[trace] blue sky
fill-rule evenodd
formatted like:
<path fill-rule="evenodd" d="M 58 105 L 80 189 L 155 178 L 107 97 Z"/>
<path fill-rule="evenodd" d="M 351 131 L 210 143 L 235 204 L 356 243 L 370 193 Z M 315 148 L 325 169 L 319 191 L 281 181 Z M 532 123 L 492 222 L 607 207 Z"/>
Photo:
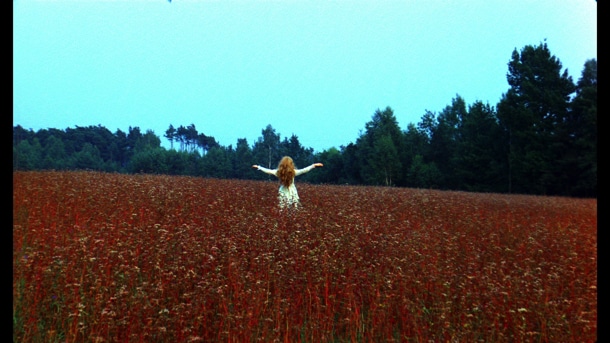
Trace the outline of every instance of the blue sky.
<path fill-rule="evenodd" d="M 410 1 L 368 0 L 305 1 L 301 0 L 228 0 L 224 1 L 160 0 L 13 0 L 13 124 L 33 129 L 101 125 L 113 132 L 137 126 L 143 131 L 153 130 L 167 148 L 170 144 L 163 136 L 168 127 L 194 124 L 199 132 L 214 137 L 223 146 L 236 145 L 237 138 L 246 138 L 251 147 L 261 135 L 261 131 L 269 124 L 284 138 L 295 134 L 303 146 L 312 148 L 317 152 L 354 142 L 377 109 L 392 108 L 402 130 L 410 123 L 418 124 L 427 109 L 438 114 L 458 93 L 469 105 L 479 100 L 494 107 L 509 88 L 506 75 L 513 50 L 545 42 L 576 83 L 586 60 L 597 57 L 597 3 L 593 0 L 465 0 L 461 1 L 415 0 Z"/>

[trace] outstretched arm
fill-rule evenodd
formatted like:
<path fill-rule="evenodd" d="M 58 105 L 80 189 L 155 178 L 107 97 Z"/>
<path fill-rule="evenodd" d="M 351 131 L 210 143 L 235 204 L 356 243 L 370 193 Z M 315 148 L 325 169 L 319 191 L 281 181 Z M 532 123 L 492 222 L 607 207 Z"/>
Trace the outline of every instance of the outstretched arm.
<path fill-rule="evenodd" d="M 321 163 L 316 163 L 304 168 L 295 170 L 295 176 L 297 176 L 308 172 L 313 169 L 317 167 L 321 167 L 324 165 Z"/>
<path fill-rule="evenodd" d="M 265 168 L 259 165 L 252 165 L 252 168 L 256 169 L 268 174 L 276 176 L 277 169 L 271 169 Z"/>

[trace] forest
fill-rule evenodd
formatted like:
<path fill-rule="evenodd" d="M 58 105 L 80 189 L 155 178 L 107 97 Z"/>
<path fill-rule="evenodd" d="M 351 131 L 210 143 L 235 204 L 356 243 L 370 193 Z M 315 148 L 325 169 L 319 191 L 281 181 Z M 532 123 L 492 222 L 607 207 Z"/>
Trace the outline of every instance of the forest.
<path fill-rule="evenodd" d="M 391 106 L 376 110 L 354 142 L 317 152 L 301 145 L 297 135 L 283 137 L 270 124 L 261 130 L 261 136 L 251 144 L 244 138 L 237 140 L 236 145 L 222 146 L 211 136 L 198 131 L 195 125 L 171 124 L 163 135 L 171 144 L 169 150 L 161 146 L 161 138 L 152 131 L 130 126 L 127 132 L 118 129 L 113 133 L 102 125 L 61 129 L 51 128 L 35 131 L 13 124 L 13 170 L 91 170 L 121 173 L 142 173 L 221 178 L 268 180 L 269 176 L 252 170 L 251 164 L 259 164 L 274 168 L 283 154 L 292 156 L 298 168 L 316 162 L 324 163 L 323 169 L 300 176 L 300 181 L 310 183 L 390 186 L 462 191 L 586 197 L 597 197 L 597 60 L 592 58 L 585 62 L 579 79 L 575 82 L 544 43 L 514 50 L 508 64 L 507 80 L 509 87 L 495 106 L 479 101 L 468 104 L 458 93 L 445 108 L 437 112 L 426 111 L 418 123 L 409 123 L 405 129 L 400 128 Z"/>

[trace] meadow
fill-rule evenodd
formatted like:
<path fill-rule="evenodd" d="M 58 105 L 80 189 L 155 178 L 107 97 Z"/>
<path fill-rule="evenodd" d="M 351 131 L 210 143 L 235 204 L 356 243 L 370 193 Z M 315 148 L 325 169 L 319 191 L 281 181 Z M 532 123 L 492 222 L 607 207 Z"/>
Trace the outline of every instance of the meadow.
<path fill-rule="evenodd" d="M 287 212 L 277 209 L 277 182 L 210 179 L 178 176 L 117 174 L 84 172 L 13 172 L 13 342 L 563 342 L 596 342 L 597 336 L 597 200 L 553 197 L 475 193 L 380 187 L 297 184 L 303 207 L 298 211 Z"/>

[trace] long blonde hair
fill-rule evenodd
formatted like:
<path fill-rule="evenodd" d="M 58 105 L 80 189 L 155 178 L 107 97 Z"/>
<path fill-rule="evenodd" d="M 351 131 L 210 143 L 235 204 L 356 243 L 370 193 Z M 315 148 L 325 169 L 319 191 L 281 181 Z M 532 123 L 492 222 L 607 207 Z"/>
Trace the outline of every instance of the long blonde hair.
<path fill-rule="evenodd" d="M 294 179 L 295 175 L 295 168 L 294 163 L 292 158 L 288 156 L 284 156 L 279 163 L 277 172 L 277 176 L 279 179 L 281 184 L 285 186 L 285 187 L 289 187 L 292 183 Z"/>

